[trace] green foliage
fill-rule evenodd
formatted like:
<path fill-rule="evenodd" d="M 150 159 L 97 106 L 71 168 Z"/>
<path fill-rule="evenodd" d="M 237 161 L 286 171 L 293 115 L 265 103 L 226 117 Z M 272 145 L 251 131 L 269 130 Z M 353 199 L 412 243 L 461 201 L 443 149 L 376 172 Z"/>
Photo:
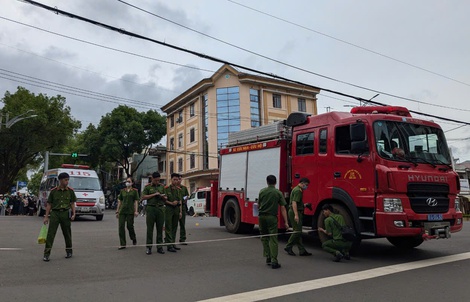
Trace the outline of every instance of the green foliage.
<path fill-rule="evenodd" d="M 38 196 L 39 194 L 39 189 L 41 181 L 43 175 L 43 171 L 38 171 L 37 173 L 33 174 L 31 178 L 28 183 L 28 189 L 33 195 Z"/>
<path fill-rule="evenodd" d="M 78 130 L 81 126 L 80 122 L 72 118 L 70 109 L 66 104 L 65 98 L 59 95 L 51 97 L 42 94 L 36 95 L 19 86 L 18 90 L 13 94 L 7 91 L 2 100 L 4 106 L 1 112 L 4 116 L 8 112 L 10 119 L 32 110 L 36 117 L 25 119 L 18 122 L 7 129 L 3 127 L 0 132 L 1 139 L 2 143 L 0 147 L 0 192 L 6 192 L 12 184 L 20 171 L 29 165 L 38 166 L 42 159 L 41 152 L 60 149 L 68 143 L 74 132 Z"/>

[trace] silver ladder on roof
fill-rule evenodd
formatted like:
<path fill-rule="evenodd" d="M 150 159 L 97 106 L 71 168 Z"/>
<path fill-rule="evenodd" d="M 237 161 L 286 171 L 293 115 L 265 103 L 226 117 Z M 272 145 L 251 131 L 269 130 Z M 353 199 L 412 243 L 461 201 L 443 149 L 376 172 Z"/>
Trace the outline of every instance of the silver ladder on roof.
<path fill-rule="evenodd" d="M 290 138 L 290 127 L 286 126 L 284 121 L 280 121 L 274 123 L 253 128 L 240 131 L 239 132 L 229 133 L 227 147 L 243 144 L 254 143 L 274 139 L 283 139 Z"/>

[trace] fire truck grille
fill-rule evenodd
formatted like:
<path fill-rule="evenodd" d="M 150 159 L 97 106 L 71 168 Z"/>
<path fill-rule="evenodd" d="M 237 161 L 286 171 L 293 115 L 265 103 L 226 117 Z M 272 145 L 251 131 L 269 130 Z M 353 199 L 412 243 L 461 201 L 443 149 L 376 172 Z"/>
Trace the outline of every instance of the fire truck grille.
<path fill-rule="evenodd" d="M 449 192 L 449 186 L 446 184 L 420 183 L 409 183 L 407 189 L 407 195 L 410 201 L 411 207 L 415 213 L 444 213 L 448 211 L 449 205 L 449 200 L 448 196 Z"/>

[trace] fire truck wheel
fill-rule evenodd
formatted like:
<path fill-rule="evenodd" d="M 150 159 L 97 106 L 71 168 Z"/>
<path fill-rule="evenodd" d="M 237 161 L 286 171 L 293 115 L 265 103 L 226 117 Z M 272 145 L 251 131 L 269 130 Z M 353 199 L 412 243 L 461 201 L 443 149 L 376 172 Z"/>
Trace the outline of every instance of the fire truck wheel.
<path fill-rule="evenodd" d="M 344 206 L 337 204 L 331 204 L 338 214 L 339 214 L 343 217 L 346 224 L 351 227 L 355 229 L 353 221 L 351 216 Z M 317 223 L 317 227 L 325 228 L 324 227 L 324 221 L 325 217 L 321 211 L 318 217 Z M 319 240 L 320 238 L 321 243 L 329 239 L 326 234 L 322 233 L 323 232 L 318 232 Z M 359 245 L 360 241 L 360 239 L 358 239 L 355 243 L 354 241 L 353 249 L 354 249 Z"/>
<path fill-rule="evenodd" d="M 226 202 L 223 213 L 224 217 L 224 223 L 226 228 L 228 232 L 233 233 L 240 233 L 241 217 L 240 210 L 237 202 L 233 199 L 230 199 Z"/>
<path fill-rule="evenodd" d="M 424 241 L 422 237 L 423 236 L 416 236 L 414 237 L 387 237 L 387 240 L 396 247 L 402 249 L 411 249 L 416 247 L 420 245 Z"/>

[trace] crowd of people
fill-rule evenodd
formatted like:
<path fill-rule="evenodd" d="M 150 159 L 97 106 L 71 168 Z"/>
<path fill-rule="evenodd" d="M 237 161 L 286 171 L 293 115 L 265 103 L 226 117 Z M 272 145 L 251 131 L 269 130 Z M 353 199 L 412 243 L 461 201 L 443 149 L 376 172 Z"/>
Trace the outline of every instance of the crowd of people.
<path fill-rule="evenodd" d="M 0 195 L 0 216 L 32 216 L 36 215 L 37 211 L 37 198 L 31 195 L 27 196 L 18 192 L 10 195 L 8 194 Z"/>

